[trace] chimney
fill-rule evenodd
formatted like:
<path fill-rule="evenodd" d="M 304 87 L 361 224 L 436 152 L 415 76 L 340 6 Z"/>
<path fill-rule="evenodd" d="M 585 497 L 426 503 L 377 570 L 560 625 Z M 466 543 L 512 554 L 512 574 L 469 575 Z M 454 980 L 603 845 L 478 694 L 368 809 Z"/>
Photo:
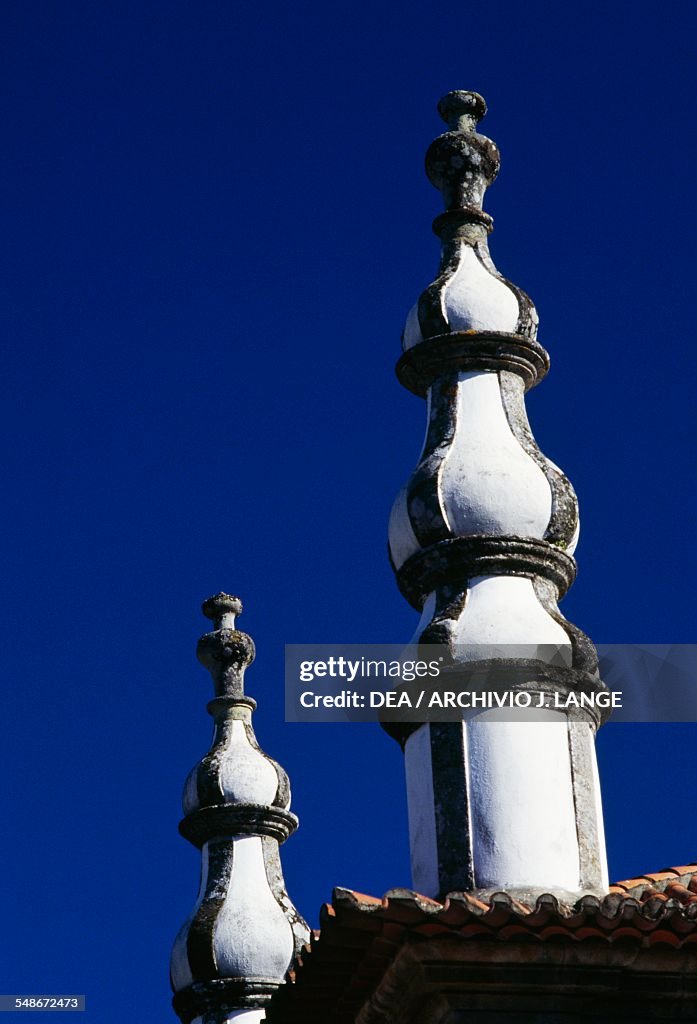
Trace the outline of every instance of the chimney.
<path fill-rule="evenodd" d="M 558 603 L 575 578 L 573 554 L 579 533 L 576 495 L 564 473 L 541 453 L 530 429 L 525 408 L 525 392 L 544 378 L 550 357 L 537 340 L 538 315 L 530 298 L 496 270 L 487 246 L 493 219 L 482 210 L 483 195 L 498 173 L 500 160 L 496 144 L 475 130 L 487 107 L 478 93 L 455 91 L 441 99 L 438 110 L 449 128 L 428 148 L 426 175 L 443 196 L 445 208 L 432 225 L 443 247 L 438 277 L 425 289 L 407 319 L 397 373 L 402 385 L 427 401 L 427 433 L 417 468 L 394 504 L 389 531 L 390 556 L 401 592 L 422 615 L 415 642 L 446 645 L 455 670 L 492 662 L 529 694 L 596 693 L 603 690 L 594 644 L 559 612 Z M 607 888 L 606 854 L 594 740 L 600 720 L 596 713 L 549 710 L 537 713 L 463 712 L 463 721 L 384 726 L 404 746 L 413 884 L 420 893 L 437 898 L 457 889 L 485 893 L 503 889 L 528 897 L 545 891 L 576 899 L 580 892 L 604 893 Z"/>
<path fill-rule="evenodd" d="M 202 612 L 214 622 L 215 629 L 200 638 L 197 656 L 213 677 L 215 696 L 206 706 L 215 723 L 211 749 L 191 772 L 184 787 L 184 815 L 179 832 L 203 852 L 199 898 L 175 942 L 171 959 L 172 1003 L 183 1024 L 257 1024 L 264 1019 L 264 1008 L 284 978 L 302 944 L 309 940 L 309 930 L 286 894 L 278 848 L 297 827 L 297 819 L 290 811 L 290 788 L 287 773 L 258 747 L 251 720 L 257 703 L 244 693 L 244 673 L 255 657 L 253 640 L 235 627 L 235 619 L 243 610 L 239 598 L 220 593 L 203 603 Z"/>

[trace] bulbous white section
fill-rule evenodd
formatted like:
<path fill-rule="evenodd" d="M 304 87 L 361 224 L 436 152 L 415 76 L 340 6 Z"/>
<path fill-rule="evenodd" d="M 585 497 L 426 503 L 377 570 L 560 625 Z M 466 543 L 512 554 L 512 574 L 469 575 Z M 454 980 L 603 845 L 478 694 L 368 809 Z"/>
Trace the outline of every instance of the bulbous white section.
<path fill-rule="evenodd" d="M 193 982 L 193 977 L 189 964 L 187 950 L 187 943 L 190 926 L 198 912 L 205 895 L 209 866 L 209 859 L 208 844 L 204 844 L 201 853 L 201 870 L 199 890 L 196 902 L 188 918 L 177 934 L 172 950 L 170 964 L 170 972 L 173 991 L 177 992 L 189 985 Z"/>
<path fill-rule="evenodd" d="M 419 621 L 414 634 L 410 642 L 412 644 L 417 644 L 421 635 L 431 622 L 434 616 L 436 607 L 436 592 L 429 594 L 424 603 Z"/>
<path fill-rule="evenodd" d="M 541 659 L 545 660 L 544 646 L 552 649 L 547 652 L 548 660 L 552 660 L 556 651 L 561 648 L 565 659 L 571 666 L 572 656 L 570 637 L 562 627 L 540 603 L 530 579 L 526 577 L 502 576 L 481 576 L 470 580 L 464 609 L 453 628 L 451 642 L 463 647 L 458 652 L 459 659 L 465 661 L 494 657 L 509 658 L 516 655 L 510 648 L 520 648 L 519 656 L 532 656 L 532 648 L 542 645 Z M 476 649 L 483 644 L 485 651 Z"/>
<path fill-rule="evenodd" d="M 442 302 L 447 322 L 453 332 L 466 330 L 516 332 L 520 314 L 517 295 L 501 279 L 492 275 L 484 266 L 471 246 L 463 244 L 460 251 L 458 269 L 445 285 Z"/>
<path fill-rule="evenodd" d="M 573 534 L 565 548 L 566 552 L 570 555 L 573 555 L 578 543 L 580 532 L 580 515 L 577 501 L 574 495 L 575 513 L 576 520 Z M 563 471 L 549 457 L 545 456 L 546 462 L 563 477 L 564 475 Z"/>
<path fill-rule="evenodd" d="M 403 333 L 403 347 L 405 351 L 424 341 L 418 318 L 418 301 L 410 310 L 408 314 Z"/>
<path fill-rule="evenodd" d="M 549 481 L 540 467 L 524 450 L 511 431 L 501 399 L 498 375 L 486 372 L 464 372 L 459 374 L 456 404 L 456 432 L 440 472 L 439 484 L 441 503 L 454 536 L 473 534 L 532 536 L 539 539 L 543 538 L 551 517 L 552 497 Z"/>
<path fill-rule="evenodd" d="M 516 333 L 519 325 L 520 311 L 517 294 L 502 280 L 491 274 L 479 258 L 474 248 L 463 242 L 458 253 L 458 266 L 456 272 L 444 283 L 440 297 L 443 316 L 451 331 L 496 331 Z M 403 334 L 403 348 L 408 350 L 424 340 L 419 322 L 417 302 L 412 308 L 407 317 Z"/>
<path fill-rule="evenodd" d="M 545 714 L 545 721 L 533 720 L 521 711 L 521 721 L 501 721 L 501 712 L 484 712 L 466 723 L 468 788 L 472 831 L 472 849 L 477 887 L 486 888 L 538 888 L 547 891 L 561 890 L 578 891 L 580 879 L 580 863 L 571 771 L 567 721 L 563 712 L 535 712 L 535 719 Z"/>
<path fill-rule="evenodd" d="M 232 871 L 225 899 L 217 917 L 213 939 L 215 958 L 220 977 L 248 977 L 259 976 L 283 979 L 290 964 L 294 950 L 294 941 L 291 926 L 271 891 L 266 875 L 261 837 L 247 836 L 235 839 Z"/>
<path fill-rule="evenodd" d="M 232 721 L 230 725 L 224 754 L 220 768 L 221 789 L 226 803 L 234 803 L 267 805 L 273 803 L 278 787 L 278 777 L 273 765 L 256 749 L 250 745 L 243 721 Z"/>
<path fill-rule="evenodd" d="M 225 730 L 223 743 L 214 747 L 217 757 L 210 763 L 195 767 L 186 780 L 183 797 L 184 814 L 189 814 L 200 806 L 197 780 L 200 771 L 209 772 L 220 787 L 219 803 L 268 805 L 274 802 L 278 788 L 278 778 L 275 768 L 261 752 L 250 744 L 244 722 L 240 720 L 231 720 L 223 726 Z"/>
<path fill-rule="evenodd" d="M 391 511 L 388 532 L 390 553 L 394 564 L 397 569 L 401 568 L 408 558 L 421 548 L 412 528 L 408 513 L 407 498 L 407 491 L 406 487 L 400 490 Z"/>
<path fill-rule="evenodd" d="M 183 810 L 185 815 L 198 808 L 200 804 L 198 793 L 197 781 L 199 766 L 196 764 L 187 777 L 185 782 L 182 801 Z"/>

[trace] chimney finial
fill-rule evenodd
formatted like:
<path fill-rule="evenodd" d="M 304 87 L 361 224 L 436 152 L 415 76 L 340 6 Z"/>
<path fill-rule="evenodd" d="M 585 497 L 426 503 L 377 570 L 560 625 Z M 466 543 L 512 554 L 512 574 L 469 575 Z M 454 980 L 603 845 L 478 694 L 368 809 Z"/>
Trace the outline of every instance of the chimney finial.
<path fill-rule="evenodd" d="M 531 299 L 497 270 L 487 247 L 492 220 L 482 209 L 483 193 L 499 171 L 499 155 L 495 144 L 475 130 L 487 107 L 478 93 L 455 91 L 442 98 L 438 109 L 450 128 L 430 145 L 426 159 L 427 176 L 442 193 L 446 209 L 433 224 L 442 246 L 439 275 L 423 292 L 407 319 L 397 374 L 405 387 L 428 401 L 426 438 L 418 466 L 394 504 L 389 531 L 390 556 L 402 594 L 422 615 L 414 641 L 447 646 L 455 671 L 492 656 L 532 694 L 603 691 L 594 644 L 561 614 L 557 603 L 574 580 L 579 518 L 575 493 L 565 474 L 540 451 L 528 423 L 524 393 L 546 375 L 550 358 L 537 340 L 538 317 Z M 603 828 L 594 744 L 600 714 L 569 715 L 551 711 L 544 721 L 491 721 L 491 715 L 464 712 L 461 723 L 385 726 L 405 747 L 414 888 L 428 896 L 441 897 L 451 890 L 515 890 L 522 894 L 544 891 L 560 893 L 603 892 L 607 885 Z"/>
<path fill-rule="evenodd" d="M 478 92 L 462 90 L 453 90 L 444 95 L 438 103 L 438 111 L 451 131 L 474 131 L 478 123 L 487 114 L 487 106 L 483 97 Z"/>
<path fill-rule="evenodd" d="M 199 900 L 175 941 L 171 962 L 173 1005 L 184 1024 L 200 1019 L 210 1024 L 225 1024 L 240 1017 L 250 1024 L 263 1019 L 263 1009 L 284 978 L 297 952 L 309 938 L 309 929 L 288 898 L 281 868 L 279 846 L 297 827 L 297 818 L 290 811 L 290 788 L 287 773 L 260 749 L 251 722 L 257 702 L 244 694 L 243 674 L 255 657 L 254 643 L 248 635 L 235 628 L 235 617 L 243 612 L 240 599 L 220 592 L 202 605 L 203 614 L 213 621 L 214 629 L 200 638 L 196 654 L 211 674 L 216 694 L 207 707 L 216 724 L 211 748 L 191 772 L 184 787 L 184 815 L 179 832 L 202 851 L 202 876 Z"/>

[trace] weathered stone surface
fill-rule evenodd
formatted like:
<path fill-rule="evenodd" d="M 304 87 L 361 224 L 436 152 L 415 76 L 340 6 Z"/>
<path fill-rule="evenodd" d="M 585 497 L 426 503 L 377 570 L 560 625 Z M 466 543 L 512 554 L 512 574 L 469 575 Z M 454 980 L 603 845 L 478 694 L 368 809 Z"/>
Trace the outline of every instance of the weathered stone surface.
<path fill-rule="evenodd" d="M 425 158 L 428 177 L 443 195 L 445 210 L 433 224 L 442 245 L 438 277 L 424 290 L 407 318 L 397 374 L 406 388 L 427 399 L 427 433 L 418 465 L 394 504 L 389 533 L 390 558 L 402 593 L 422 615 L 413 642 L 443 645 L 451 650 L 448 671 L 456 671 L 459 663 L 478 664 L 477 650 L 493 650 L 510 663 L 511 688 L 549 694 L 603 690 L 592 642 L 562 615 L 557 604 L 574 580 L 579 520 L 577 499 L 568 478 L 539 450 L 526 415 L 525 392 L 545 376 L 550 358 L 537 340 L 538 317 L 530 297 L 496 270 L 487 245 L 493 221 L 481 208 L 485 192 L 500 171 L 498 147 L 475 129 L 487 106 L 477 93 L 449 92 L 438 107 L 449 128 L 432 143 Z M 486 890 L 497 887 L 523 892 L 603 892 L 607 884 L 602 818 L 593 741 L 600 715 L 572 716 L 562 711 L 541 714 L 539 722 L 495 720 L 496 715 L 464 712 L 460 722 L 386 727 L 404 746 L 408 789 L 414 888 L 436 898 L 453 888 Z M 540 663 L 535 671 L 518 652 L 527 645 Z"/>
<path fill-rule="evenodd" d="M 235 617 L 243 611 L 240 599 L 220 593 L 203 604 L 203 613 L 213 620 L 215 628 L 199 640 L 197 655 L 212 675 L 216 696 L 207 706 L 216 726 L 211 749 L 189 774 L 184 791 L 184 818 L 179 827 L 182 835 L 202 850 L 202 875 L 198 902 L 174 944 L 171 967 L 174 1007 L 184 1024 L 200 1019 L 215 1024 L 233 1019 L 234 1013 L 263 1007 L 283 981 L 297 951 L 310 933 L 287 894 L 280 865 L 279 846 L 297 827 L 297 818 L 289 812 L 290 788 L 286 772 L 259 748 L 251 721 L 256 703 L 244 694 L 244 672 L 255 656 L 252 638 L 235 628 Z M 248 1014 L 239 1018 L 253 1024 Z"/>

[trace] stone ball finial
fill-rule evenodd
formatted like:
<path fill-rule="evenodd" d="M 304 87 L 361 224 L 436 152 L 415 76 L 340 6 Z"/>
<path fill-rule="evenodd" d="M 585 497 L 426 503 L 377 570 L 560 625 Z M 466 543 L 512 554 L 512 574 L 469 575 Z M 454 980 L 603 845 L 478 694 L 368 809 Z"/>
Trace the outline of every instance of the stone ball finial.
<path fill-rule="evenodd" d="M 226 615 L 239 616 L 243 610 L 243 606 L 239 597 L 227 594 L 223 592 L 220 592 L 205 600 L 201 606 L 203 614 L 212 621 L 216 622 Z"/>
<path fill-rule="evenodd" d="M 199 660 L 212 674 L 218 696 L 225 695 L 239 697 L 243 695 L 243 679 L 244 669 L 254 660 L 255 654 L 254 642 L 250 636 L 236 628 L 235 619 L 243 610 L 242 602 L 238 597 L 221 592 L 205 600 L 202 605 L 203 614 L 213 621 L 214 629 L 201 637 L 197 646 L 197 655 Z"/>
<path fill-rule="evenodd" d="M 456 90 L 448 93 L 438 102 L 439 112 L 448 125 L 448 130 L 433 141 L 426 154 L 426 170 L 429 181 L 442 192 L 446 211 L 466 211 L 468 218 L 482 225 L 485 231 L 491 230 L 491 217 L 483 214 L 482 205 L 485 191 L 497 175 L 500 161 L 498 149 L 491 140 L 477 132 L 477 123 L 487 110 L 485 100 L 476 92 Z M 456 227 L 462 223 L 462 215 L 452 219 L 444 226 Z M 445 222 L 442 217 L 433 228 L 440 234 Z"/>
<path fill-rule="evenodd" d="M 487 111 L 487 106 L 483 97 L 478 93 L 473 91 L 453 90 L 441 98 L 438 104 L 439 113 L 450 129 L 454 131 L 473 131 L 478 123 L 485 115 Z"/>

